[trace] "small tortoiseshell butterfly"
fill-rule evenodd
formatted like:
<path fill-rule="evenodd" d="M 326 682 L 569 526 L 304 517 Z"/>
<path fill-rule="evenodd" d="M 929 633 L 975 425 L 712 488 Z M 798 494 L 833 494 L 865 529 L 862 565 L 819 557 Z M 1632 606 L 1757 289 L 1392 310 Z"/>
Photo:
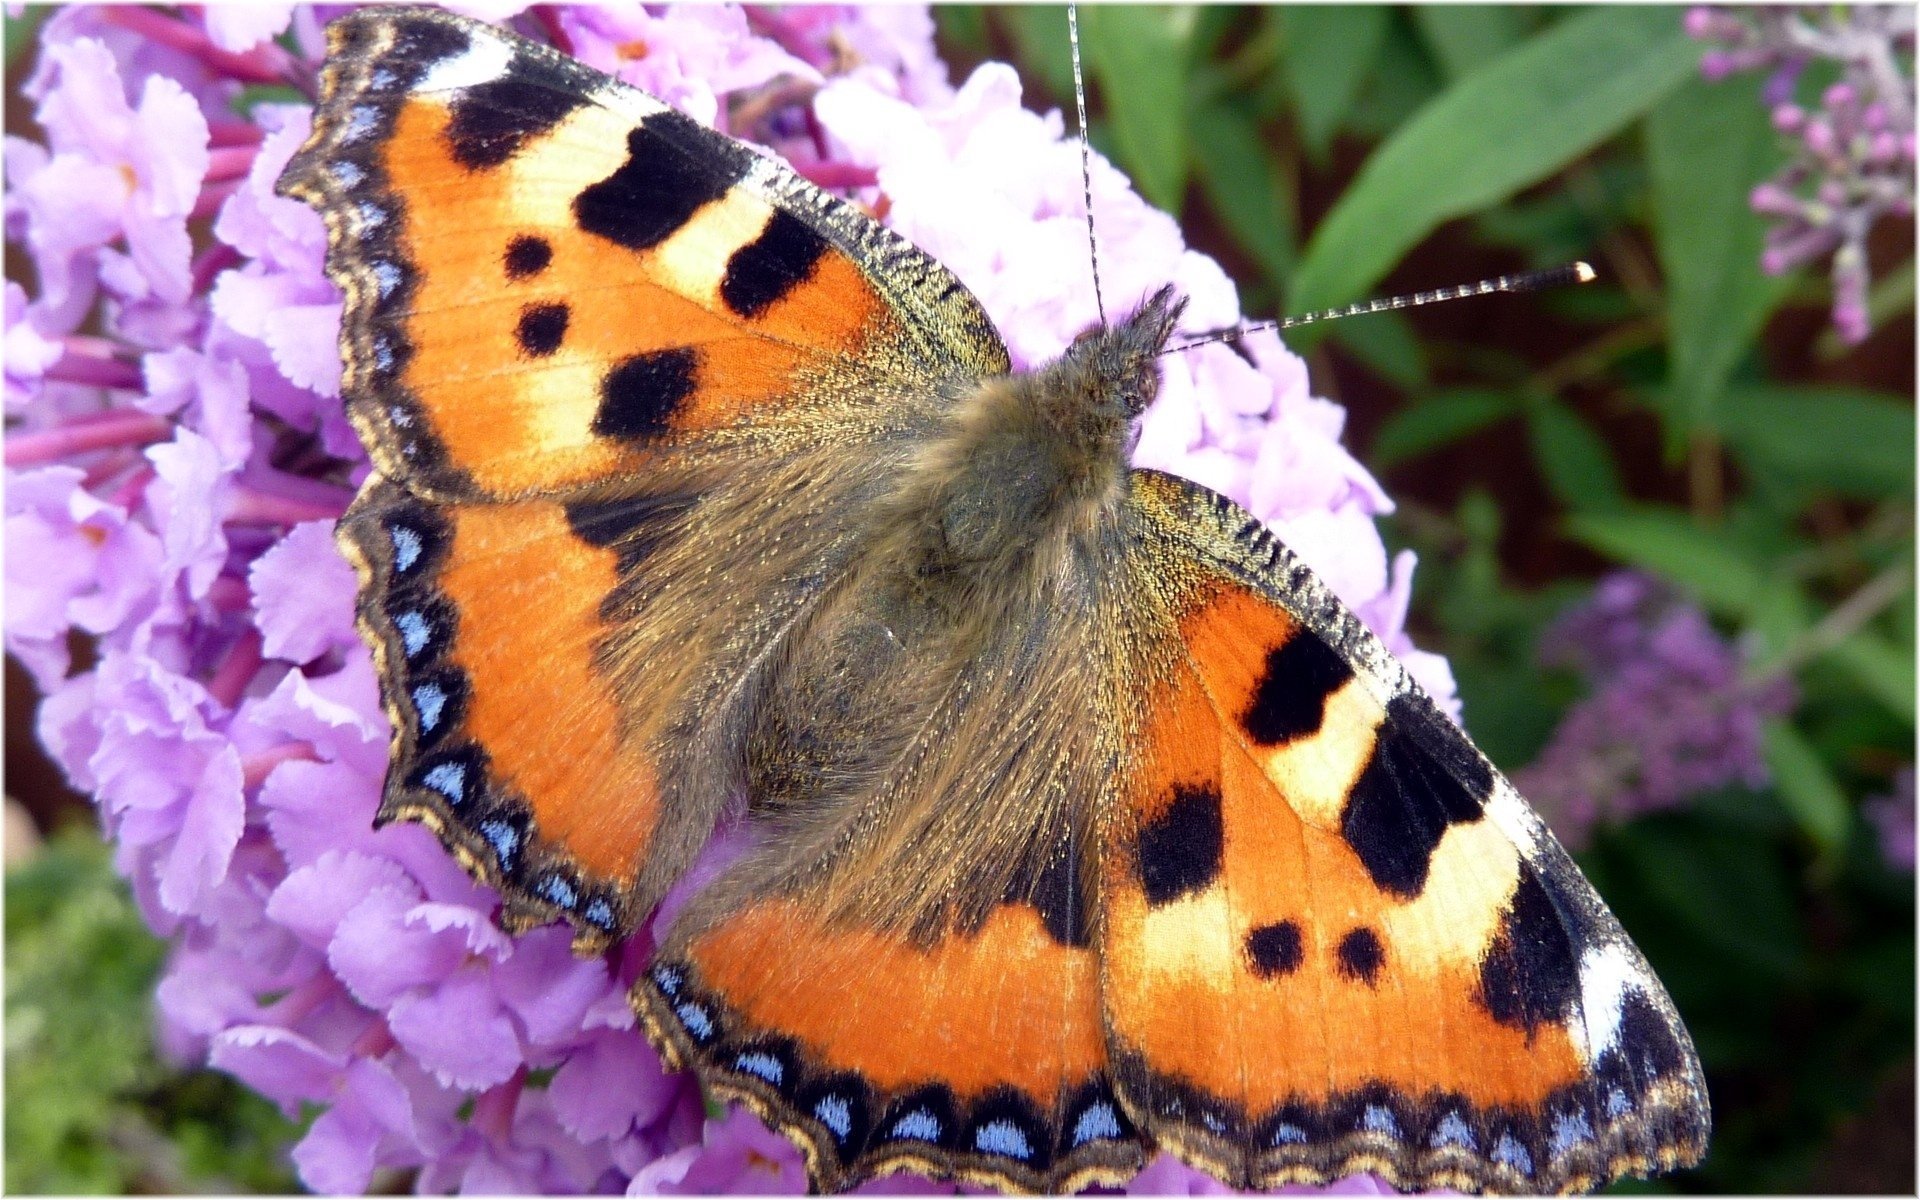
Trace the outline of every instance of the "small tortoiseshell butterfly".
<path fill-rule="evenodd" d="M 744 793 L 755 846 L 685 908 L 632 995 L 665 1060 L 749 1105 L 800 1145 L 823 1191 L 903 1168 L 1018 1190 L 1122 1181 L 1163 1148 L 1241 1188 L 1376 1172 L 1401 1187 L 1551 1193 L 1698 1161 L 1709 1125 L 1700 1065 L 1663 989 L 1567 855 L 1506 782 L 1359 621 L 1250 514 L 1200 485 L 1126 465 L 1132 423 L 1157 394 L 1157 361 L 1183 303 L 1166 289 L 1039 371 L 1018 374 L 977 300 L 939 263 L 781 165 L 550 49 L 442 12 L 370 8 L 335 21 L 315 131 L 281 183 L 326 215 L 330 273 L 345 293 L 345 397 L 376 467 L 341 526 L 395 733 L 381 819 L 423 821 L 503 897 L 511 930 L 565 917 L 586 954 L 634 932 Z"/>

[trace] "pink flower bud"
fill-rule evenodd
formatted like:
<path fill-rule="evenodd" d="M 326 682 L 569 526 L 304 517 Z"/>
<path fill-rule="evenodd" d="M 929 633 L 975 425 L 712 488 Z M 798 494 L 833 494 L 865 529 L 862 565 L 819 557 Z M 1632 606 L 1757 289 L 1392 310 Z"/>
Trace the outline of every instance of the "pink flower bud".
<path fill-rule="evenodd" d="M 1688 36 L 1697 39 L 1705 39 L 1713 35 L 1716 25 L 1716 15 L 1710 7 L 1698 6 L 1689 9 L 1685 14 L 1683 26 Z"/>
<path fill-rule="evenodd" d="M 1789 103 L 1783 103 L 1775 107 L 1772 112 L 1772 123 L 1777 131 L 1787 134 L 1794 134 L 1804 127 L 1807 117 L 1805 111 L 1796 105 Z"/>
<path fill-rule="evenodd" d="M 1826 119 L 1816 118 L 1808 122 L 1804 131 L 1804 140 L 1809 149 L 1819 156 L 1825 158 L 1834 157 L 1836 146 L 1833 128 Z"/>
<path fill-rule="evenodd" d="M 1886 107 L 1883 103 L 1876 101 L 1867 105 L 1863 110 L 1861 119 L 1864 126 L 1867 130 L 1877 131 L 1885 129 L 1888 122 L 1888 113 Z"/>
<path fill-rule="evenodd" d="M 1856 92 L 1851 85 L 1843 82 L 1830 85 L 1823 94 L 1823 104 L 1830 110 L 1843 109 L 1852 106 L 1856 98 Z"/>
<path fill-rule="evenodd" d="M 1738 68 L 1732 55 L 1717 51 L 1711 51 L 1702 55 L 1700 66 L 1702 74 L 1708 81 L 1717 82 L 1733 73 Z"/>

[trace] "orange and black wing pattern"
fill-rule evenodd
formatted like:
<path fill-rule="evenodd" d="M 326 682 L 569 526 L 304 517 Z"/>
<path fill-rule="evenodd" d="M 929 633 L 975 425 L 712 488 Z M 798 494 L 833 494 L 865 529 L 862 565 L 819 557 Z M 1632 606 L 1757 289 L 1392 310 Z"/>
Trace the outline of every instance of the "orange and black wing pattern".
<path fill-rule="evenodd" d="M 1662 987 L 1550 832 L 1356 619 L 1254 519 L 1224 498 L 1171 476 L 1136 471 L 1128 518 L 1138 559 L 1134 585 L 1161 615 L 1167 636 L 1131 696 L 1139 752 L 1100 848 L 1102 998 L 1117 1089 L 1128 1111 L 1156 1142 L 1239 1187 L 1323 1181 L 1372 1170 L 1400 1187 L 1551 1193 L 1592 1188 L 1619 1176 L 1698 1161 L 1709 1120 L 1699 1063 Z"/>
<path fill-rule="evenodd" d="M 564 490 L 644 467 L 663 446 L 725 441 L 751 425 L 763 441 L 788 416 L 818 421 L 824 401 L 853 406 L 876 378 L 933 379 L 957 369 L 979 376 L 1007 370 L 1005 351 L 976 302 L 947 272 L 882 227 L 765 158 L 634 89 L 516 35 L 440 11 L 369 7 L 329 26 L 329 58 L 313 135 L 282 177 L 281 189 L 320 208 L 330 225 L 329 272 L 348 297 L 343 332 L 348 409 L 383 474 L 431 496 L 502 498 Z"/>
<path fill-rule="evenodd" d="M 746 675 L 844 556 L 846 493 L 878 487 L 889 437 L 938 409 L 940 379 L 1005 372 L 1007 354 L 976 301 L 940 266 L 863 215 L 744 146 L 567 57 L 485 24 L 435 10 L 368 7 L 335 20 L 313 132 L 279 184 L 323 213 L 329 229 L 328 272 L 343 291 L 344 400 L 376 467 L 338 535 L 360 572 L 359 623 L 376 653 L 395 738 L 382 816 L 431 825 L 471 870 L 503 889 L 509 926 L 567 917 L 584 951 L 628 933 L 697 853 L 726 797 L 726 780 L 694 779 L 687 760 L 726 761 L 726 746 L 692 746 L 688 730 L 726 726 L 726 698 L 746 696 Z M 791 490 L 783 526 L 764 520 L 766 491 Z M 714 562 L 753 563 L 719 576 Z"/>

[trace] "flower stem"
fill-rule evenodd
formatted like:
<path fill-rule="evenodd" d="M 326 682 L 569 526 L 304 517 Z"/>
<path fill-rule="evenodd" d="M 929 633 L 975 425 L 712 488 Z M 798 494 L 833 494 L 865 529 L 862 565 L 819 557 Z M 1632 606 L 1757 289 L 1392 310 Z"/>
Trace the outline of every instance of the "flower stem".
<path fill-rule="evenodd" d="M 166 440 L 174 428 L 170 421 L 154 415 L 132 411 L 120 411 L 114 418 L 89 421 L 38 432 L 9 436 L 4 443 L 4 463 L 14 467 L 43 464 L 96 450 L 133 445 L 143 445 Z"/>
<path fill-rule="evenodd" d="M 52 381 L 79 385 L 120 389 L 140 388 L 143 382 L 140 368 L 135 364 L 68 345 L 64 354 L 46 371 L 44 378 Z"/>
<path fill-rule="evenodd" d="M 246 55 L 229 52 L 213 44 L 204 31 L 177 19 L 144 7 L 110 5 L 100 9 L 104 19 L 123 28 L 199 58 L 215 71 L 244 82 L 257 83 L 283 83 L 289 75 L 290 55 L 278 46 L 268 42 Z"/>
<path fill-rule="evenodd" d="M 209 694 L 227 708 L 234 708 L 247 687 L 258 674 L 264 660 L 262 653 L 262 636 L 256 628 L 249 627 L 240 636 L 216 669 L 206 685 Z"/>

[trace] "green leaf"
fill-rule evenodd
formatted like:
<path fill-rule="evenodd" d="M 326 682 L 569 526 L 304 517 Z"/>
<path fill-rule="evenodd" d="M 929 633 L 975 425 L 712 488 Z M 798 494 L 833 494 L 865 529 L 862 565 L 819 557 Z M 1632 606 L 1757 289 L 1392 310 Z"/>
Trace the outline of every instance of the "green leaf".
<path fill-rule="evenodd" d="M 1644 507 L 1613 513 L 1578 513 L 1567 518 L 1569 534 L 1615 560 L 1643 568 L 1694 593 L 1704 604 L 1731 615 L 1745 617 L 1754 611 L 1767 587 L 1767 575 L 1763 568 L 1725 538 L 1703 529 L 1678 509 Z"/>
<path fill-rule="evenodd" d="M 1375 467 L 1383 467 L 1411 458 L 1461 439 L 1521 411 L 1521 401 L 1510 392 L 1466 388 L 1436 393 L 1394 414 L 1378 430 L 1367 458 Z"/>
<path fill-rule="evenodd" d="M 1407 250 L 1441 222 L 1499 201 L 1568 163 L 1649 109 L 1696 69 L 1699 49 L 1682 31 L 1676 8 L 1621 6 L 1583 12 L 1538 35 L 1435 98 L 1371 157 L 1357 179 L 1313 236 L 1295 280 L 1289 310 L 1305 311 L 1349 302 L 1379 281 Z"/>
<path fill-rule="evenodd" d="M 1863 631 L 1848 637 L 1826 653 L 1823 658 L 1841 669 L 1865 692 L 1911 725 L 1916 719 L 1916 669 L 1914 657 L 1910 650 L 1903 650 L 1885 638 Z"/>
<path fill-rule="evenodd" d="M 4 56 L 7 72 L 17 79 L 29 63 L 21 60 L 21 54 L 35 43 L 41 24 L 57 9 L 53 5 L 23 5 L 17 17 L 10 9 L 4 16 Z"/>
<path fill-rule="evenodd" d="M 1412 15 L 1424 41 L 1449 82 L 1457 81 L 1497 58 L 1524 38 L 1527 30 L 1524 15 L 1512 5 L 1460 4 L 1426 4 L 1413 7 Z"/>
<path fill-rule="evenodd" d="M 1386 7 L 1373 4 L 1292 6 L 1278 11 L 1284 27 L 1287 75 L 1302 140 L 1314 160 L 1323 162 L 1332 137 L 1353 105 L 1373 65 L 1387 28 L 1389 13 Z"/>
<path fill-rule="evenodd" d="M 1763 729 L 1764 755 L 1778 794 L 1802 831 L 1828 856 L 1842 848 L 1849 830 L 1850 810 L 1845 794 L 1816 749 L 1791 725 L 1774 720 Z"/>
<path fill-rule="evenodd" d="M 1148 201 L 1177 217 L 1182 207 L 1188 171 L 1187 136 L 1190 48 L 1196 29 L 1195 10 L 1190 6 L 1139 5 L 1083 8 L 1080 13 L 1082 47 L 1087 67 L 1098 80 L 1120 157 Z"/>
<path fill-rule="evenodd" d="M 1007 6 L 995 10 L 995 15 L 1005 20 L 1023 69 L 1037 74 L 1050 94 L 1070 102 L 1073 96 L 1073 83 L 1067 12 L 1064 5 L 1036 4 Z"/>
<path fill-rule="evenodd" d="M 1337 341 L 1382 377 L 1407 390 L 1421 389 L 1427 381 L 1427 367 L 1424 348 L 1404 313 L 1392 310 L 1339 321 L 1333 335 Z"/>
<path fill-rule="evenodd" d="M 1277 288 L 1292 274 L 1297 250 L 1295 200 L 1253 118 L 1225 100 L 1213 99 L 1196 104 L 1191 117 L 1193 160 L 1206 195 L 1235 241 L 1250 253 Z"/>
<path fill-rule="evenodd" d="M 1655 106 L 1648 120 L 1646 138 L 1656 251 L 1665 277 L 1669 355 L 1668 434 L 1677 442 L 1695 425 L 1712 424 L 1716 406 L 1732 370 L 1794 282 L 1794 275 L 1768 277 L 1760 269 L 1765 224 L 1748 206 L 1749 190 L 1777 167 L 1781 153 L 1755 81 L 1728 81 L 1714 85 L 1696 78 Z"/>
<path fill-rule="evenodd" d="M 1779 387 L 1747 386 L 1728 390 L 1716 420 L 1721 433 L 1752 471 L 1865 499 L 1912 497 L 1915 487 L 1915 410 L 1910 400 L 1901 397 L 1838 387 Z"/>
<path fill-rule="evenodd" d="M 1603 439 L 1577 413 L 1557 400 L 1542 396 L 1527 407 L 1527 424 L 1533 455 L 1551 491 L 1571 509 L 1609 512 L 1625 505 L 1625 494 L 1613 459 Z"/>

